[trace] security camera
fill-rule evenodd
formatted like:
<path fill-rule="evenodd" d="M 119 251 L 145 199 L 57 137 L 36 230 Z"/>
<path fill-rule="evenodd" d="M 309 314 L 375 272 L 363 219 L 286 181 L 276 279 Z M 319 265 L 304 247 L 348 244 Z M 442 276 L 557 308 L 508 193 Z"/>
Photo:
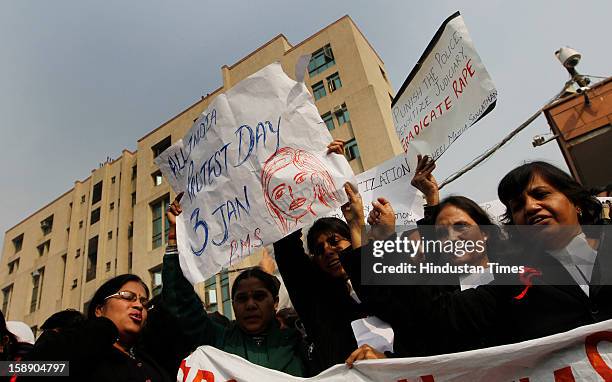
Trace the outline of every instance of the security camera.
<path fill-rule="evenodd" d="M 554 53 L 563 66 L 567 68 L 572 68 L 576 67 L 579 62 L 581 58 L 581 54 L 573 48 L 567 47 L 563 47 L 558 50 Z"/>
<path fill-rule="evenodd" d="M 578 94 L 583 94 L 590 90 L 591 89 L 587 86 L 584 86 L 577 88 L 576 91 Z"/>
<path fill-rule="evenodd" d="M 545 139 L 544 137 L 540 135 L 537 135 L 533 137 L 533 139 L 532 143 L 533 147 L 537 147 L 542 145 L 545 143 Z"/>

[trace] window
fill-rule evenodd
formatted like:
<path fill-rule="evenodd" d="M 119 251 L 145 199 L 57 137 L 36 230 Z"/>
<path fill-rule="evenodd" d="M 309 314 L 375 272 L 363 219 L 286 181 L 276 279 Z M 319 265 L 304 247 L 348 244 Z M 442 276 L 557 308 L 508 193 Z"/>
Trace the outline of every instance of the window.
<path fill-rule="evenodd" d="M 20 234 L 19 236 L 15 237 L 12 241 L 14 248 L 14 252 L 16 253 L 20 251 L 22 249 L 23 243 L 24 234 Z"/>
<path fill-rule="evenodd" d="M 81 254 L 81 250 L 79 249 L 76 250 L 75 258 L 79 258 Z"/>
<path fill-rule="evenodd" d="M 321 116 L 323 120 L 329 131 L 334 130 L 335 126 L 334 123 L 333 118 L 330 112 L 327 113 Z"/>
<path fill-rule="evenodd" d="M 113 236 L 113 232 L 112 231 L 108 231 L 107 237 L 109 241 L 110 240 L 111 240 Z"/>
<path fill-rule="evenodd" d="M 67 258 L 67 253 L 61 256 L 62 262 L 62 270 L 61 289 L 60 288 L 61 293 L 63 293 L 64 287 L 65 278 L 66 274 Z"/>
<path fill-rule="evenodd" d="M 135 180 L 137 177 L 137 166 L 134 166 L 132 167 L 131 180 Z"/>
<path fill-rule="evenodd" d="M 96 276 L 97 261 L 98 247 L 98 235 L 89 240 L 87 259 L 86 278 L 86 282 L 93 280 Z"/>
<path fill-rule="evenodd" d="M 38 246 L 37 247 L 38 252 L 39 256 L 42 256 L 48 253 L 50 248 L 50 240 L 48 240 Z"/>
<path fill-rule="evenodd" d="M 347 160 L 351 161 L 352 160 L 360 157 L 360 155 L 357 143 L 355 139 L 351 139 L 353 140 L 348 141 L 345 146 L 345 155 L 347 159 Z"/>
<path fill-rule="evenodd" d="M 169 147 L 171 146 L 171 136 L 168 136 L 158 143 L 151 147 L 153 153 L 153 157 L 155 158 Z"/>
<path fill-rule="evenodd" d="M 214 312 L 218 311 L 217 301 L 216 286 L 216 275 L 214 275 L 205 281 L 205 307 L 208 312 Z"/>
<path fill-rule="evenodd" d="M 128 226 L 127 234 L 128 238 L 134 237 L 133 236 L 133 222 L 130 222 Z"/>
<path fill-rule="evenodd" d="M 167 235 L 169 228 L 169 222 L 165 216 L 165 212 L 170 203 L 169 196 L 168 194 L 161 199 L 151 204 L 152 220 L 152 248 L 154 249 L 160 247 L 167 239 Z"/>
<path fill-rule="evenodd" d="M 151 175 L 154 187 L 162 184 L 163 179 L 161 171 L 158 170 L 152 174 Z"/>
<path fill-rule="evenodd" d="M 129 252 L 128 255 L 128 273 L 131 273 L 132 271 L 132 264 L 133 256 L 132 252 Z"/>
<path fill-rule="evenodd" d="M 151 286 L 152 295 L 153 297 L 158 295 L 161 293 L 162 283 L 161 266 L 159 266 L 155 268 L 150 270 L 151 280 L 152 285 Z"/>
<path fill-rule="evenodd" d="M 342 83 L 340 79 L 339 75 L 337 72 L 326 78 L 328 86 L 328 88 L 330 92 L 331 93 L 342 87 Z"/>
<path fill-rule="evenodd" d="M 109 209 L 112 210 L 114 209 L 114 202 L 111 202 L 109 206 Z"/>
<path fill-rule="evenodd" d="M 38 309 L 40 305 L 40 299 L 42 292 L 43 287 L 44 271 L 44 267 L 36 271 L 32 272 L 32 293 L 31 298 L 30 313 L 32 313 Z"/>
<path fill-rule="evenodd" d="M 350 117 L 347 108 L 345 104 L 343 104 L 335 110 L 334 113 L 338 121 L 339 126 L 340 126 L 345 123 L 347 123 L 350 119 Z"/>
<path fill-rule="evenodd" d="M 100 220 L 100 209 L 99 207 L 97 208 L 91 212 L 90 224 L 92 225 L 96 223 Z"/>
<path fill-rule="evenodd" d="M 382 67 L 379 66 L 379 67 L 381 74 L 386 82 L 388 82 L 387 76 L 385 72 L 382 68 Z"/>
<path fill-rule="evenodd" d="M 325 88 L 322 81 L 320 81 L 312 86 L 313 93 L 315 100 L 318 100 L 323 97 L 327 95 L 326 94 Z"/>
<path fill-rule="evenodd" d="M 16 259 L 8 263 L 8 273 L 9 275 L 18 270 L 19 264 L 19 258 Z"/>
<path fill-rule="evenodd" d="M 8 286 L 4 288 L 3 287 L 2 293 L 3 297 L 2 306 L 2 314 L 3 312 L 5 318 L 8 318 L 8 310 L 12 294 L 13 285 L 12 284 Z"/>
<path fill-rule="evenodd" d="M 83 220 L 79 221 L 79 229 L 82 229 L 83 227 L 83 221 L 81 221 Z"/>
<path fill-rule="evenodd" d="M 116 183 L 116 178 L 117 177 L 113 176 L 111 178 L 111 183 L 114 184 Z"/>
<path fill-rule="evenodd" d="M 131 194 L 131 205 L 133 208 L 136 204 L 136 192 L 135 192 Z"/>
<path fill-rule="evenodd" d="M 71 289 L 73 289 L 77 288 L 78 284 L 78 279 L 73 279 L 73 282 L 71 286 Z"/>
<path fill-rule="evenodd" d="M 111 262 L 106 262 L 106 272 L 109 272 L 111 269 Z"/>
<path fill-rule="evenodd" d="M 220 280 L 221 282 L 221 289 L 223 309 L 223 314 L 232 321 L 232 304 L 229 283 L 229 275 L 226 269 L 221 272 Z"/>
<path fill-rule="evenodd" d="M 310 78 L 322 72 L 335 64 L 335 62 L 332 50 L 329 44 L 324 47 L 318 50 L 312 54 L 308 67 Z"/>
<path fill-rule="evenodd" d="M 44 235 L 51 233 L 53 226 L 53 214 L 42 221 L 41 222 L 41 228 Z"/>
<path fill-rule="evenodd" d="M 101 181 L 96 184 L 95 184 L 93 188 L 92 201 L 91 200 L 92 205 L 93 205 L 101 200 L 102 196 L 102 185 L 103 185 L 102 181 Z"/>
<path fill-rule="evenodd" d="M 87 196 L 83 195 L 81 197 L 81 204 L 85 203 L 86 199 L 86 197 Z"/>

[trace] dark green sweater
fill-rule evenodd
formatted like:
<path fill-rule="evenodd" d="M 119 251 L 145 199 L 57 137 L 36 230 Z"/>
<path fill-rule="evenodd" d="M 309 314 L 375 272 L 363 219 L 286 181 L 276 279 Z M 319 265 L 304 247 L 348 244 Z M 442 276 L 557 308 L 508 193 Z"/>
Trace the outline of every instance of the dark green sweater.
<path fill-rule="evenodd" d="M 301 336 L 295 329 L 280 329 L 278 323 L 274 320 L 267 332 L 259 336 L 257 343 L 253 337 L 241 330 L 235 322 L 227 327 L 210 320 L 191 284 L 184 277 L 180 268 L 176 247 L 167 247 L 163 260 L 162 279 L 163 283 L 162 296 L 165 305 L 169 312 L 176 317 L 186 337 L 191 339 L 192 347 L 207 345 L 213 346 L 219 349 L 239 356 L 264 367 L 280 371 L 296 376 L 305 376 L 305 369 L 302 357 Z"/>

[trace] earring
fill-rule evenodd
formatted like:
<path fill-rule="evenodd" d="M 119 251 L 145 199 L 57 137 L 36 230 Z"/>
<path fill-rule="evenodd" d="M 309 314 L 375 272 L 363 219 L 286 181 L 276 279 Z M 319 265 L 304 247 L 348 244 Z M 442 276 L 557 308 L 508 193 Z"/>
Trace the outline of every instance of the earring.
<path fill-rule="evenodd" d="M 582 210 L 579 208 L 577 208 L 576 211 L 579 217 L 582 217 Z"/>

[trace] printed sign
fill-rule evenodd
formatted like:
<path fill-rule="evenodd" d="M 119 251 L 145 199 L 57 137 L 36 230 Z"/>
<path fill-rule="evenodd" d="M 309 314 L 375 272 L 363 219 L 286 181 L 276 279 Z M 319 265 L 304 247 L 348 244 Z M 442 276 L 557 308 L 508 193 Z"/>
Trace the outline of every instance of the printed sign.
<path fill-rule="evenodd" d="M 462 18 L 458 12 L 446 20 L 437 32 L 414 68 L 398 92 L 392 103 L 392 112 L 395 128 L 404 150 L 412 158 L 418 153 L 431 156 L 435 159 L 439 158 L 462 133 L 494 108 L 497 97 L 497 92 L 492 81 L 475 49 Z"/>
<path fill-rule="evenodd" d="M 414 167 L 409 166 L 408 159 L 402 154 L 387 161 L 376 167 L 370 169 L 355 176 L 359 192 L 362 198 L 364 209 L 364 215 L 366 219 L 372 207 L 371 202 L 377 200 L 378 197 L 383 197 L 390 202 L 394 210 L 396 217 L 396 225 L 400 226 L 413 225 L 424 216 L 423 209 L 424 202 L 419 191 L 410 184 L 414 174 Z M 344 219 L 341 209 L 337 209 L 328 215 L 338 218 Z"/>
<path fill-rule="evenodd" d="M 292 80 L 283 71 L 279 63 L 274 63 L 248 77 L 223 94 L 216 97 L 185 136 L 156 158 L 156 162 L 175 192 L 185 192 L 181 201 L 183 212 L 177 220 L 177 238 L 181 267 L 186 278 L 194 284 L 205 280 L 221 269 L 328 213 L 348 201 L 342 186 L 354 176 L 344 155 L 326 154 L 326 147 L 332 140 L 304 83 Z"/>

